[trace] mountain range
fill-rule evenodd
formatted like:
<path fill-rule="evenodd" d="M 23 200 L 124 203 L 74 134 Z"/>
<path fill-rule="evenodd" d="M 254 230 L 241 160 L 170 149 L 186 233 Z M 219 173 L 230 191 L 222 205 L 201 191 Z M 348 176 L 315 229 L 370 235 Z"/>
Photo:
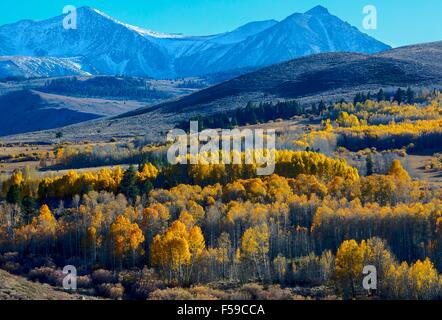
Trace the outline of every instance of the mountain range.
<path fill-rule="evenodd" d="M 158 79 L 177 78 L 227 72 L 239 69 L 258 68 L 304 56 L 325 52 L 343 52 L 376 53 L 390 49 L 389 46 L 361 32 L 356 28 L 333 15 L 324 7 L 318 6 L 304 13 L 295 13 L 280 21 L 272 20 L 252 22 L 226 33 L 207 36 L 186 36 L 178 34 L 163 34 L 123 23 L 93 8 L 83 7 L 77 9 L 77 30 L 67 30 L 63 28 L 64 15 L 41 21 L 24 20 L 0 27 L 0 77 L 45 77 L 69 75 L 120 75 L 150 77 Z"/>

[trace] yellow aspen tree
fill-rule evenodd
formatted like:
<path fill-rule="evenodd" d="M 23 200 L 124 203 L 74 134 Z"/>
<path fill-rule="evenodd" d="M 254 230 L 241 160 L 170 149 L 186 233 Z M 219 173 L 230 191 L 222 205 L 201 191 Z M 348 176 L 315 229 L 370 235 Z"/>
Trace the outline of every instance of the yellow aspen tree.
<path fill-rule="evenodd" d="M 247 259 L 251 260 L 254 264 L 259 277 L 262 281 L 268 276 L 269 268 L 268 262 L 269 244 L 269 240 L 270 236 L 269 231 L 267 224 L 261 224 L 261 225 L 247 229 L 244 233 L 242 237 L 241 245 L 241 249 L 243 256 Z"/>
<path fill-rule="evenodd" d="M 34 218 L 33 224 L 37 226 L 40 231 L 44 234 L 49 235 L 54 235 L 56 231 L 57 223 L 57 222 L 51 211 L 47 205 L 42 205 L 40 209 L 39 215 L 37 219 Z"/>
<path fill-rule="evenodd" d="M 179 221 L 175 221 L 163 236 L 157 235 L 154 239 L 151 246 L 151 253 L 150 253 L 152 265 L 158 267 L 168 279 L 169 281 L 176 279 L 179 281 L 183 280 L 185 276 L 185 267 L 191 262 L 191 255 L 187 238 L 188 234 L 185 225 Z"/>
<path fill-rule="evenodd" d="M 337 283 L 340 289 L 342 290 L 345 297 L 356 297 L 356 286 L 361 278 L 363 268 L 364 256 L 364 249 L 360 247 L 355 240 L 347 240 L 342 243 L 337 252 L 335 263 Z"/>
<path fill-rule="evenodd" d="M 145 182 L 146 180 L 155 179 L 158 175 L 159 171 L 154 165 L 150 163 L 146 163 L 143 167 L 141 171 L 142 172 L 137 172 L 138 179 L 142 182 Z"/>
<path fill-rule="evenodd" d="M 403 167 L 400 161 L 401 160 L 395 160 L 393 161 L 391 167 L 389 171 L 389 175 L 394 176 L 402 180 L 410 181 L 411 179 L 408 173 Z"/>
<path fill-rule="evenodd" d="M 111 224 L 110 229 L 111 236 L 113 240 L 115 253 L 116 256 L 119 260 L 121 266 L 122 261 L 127 253 L 131 251 L 133 260 L 135 259 L 135 252 L 144 241 L 144 236 L 139 226 L 135 223 L 131 223 L 127 217 L 123 215 L 119 215 L 113 223 Z"/>
<path fill-rule="evenodd" d="M 195 226 L 190 229 L 188 240 L 190 253 L 194 259 L 198 258 L 203 252 L 205 248 L 205 241 L 204 236 L 200 227 L 199 226 Z"/>
<path fill-rule="evenodd" d="M 185 210 L 186 211 L 182 211 L 180 215 L 179 220 L 181 222 L 185 225 L 187 230 L 190 230 L 195 224 L 195 219 L 189 212 Z"/>
<path fill-rule="evenodd" d="M 431 261 L 428 258 L 423 261 L 419 260 L 410 266 L 408 274 L 409 280 L 409 284 L 411 287 L 410 291 L 412 295 L 411 299 L 428 300 L 435 299 L 438 295 L 440 290 L 439 283 L 440 280 L 438 272 Z"/>

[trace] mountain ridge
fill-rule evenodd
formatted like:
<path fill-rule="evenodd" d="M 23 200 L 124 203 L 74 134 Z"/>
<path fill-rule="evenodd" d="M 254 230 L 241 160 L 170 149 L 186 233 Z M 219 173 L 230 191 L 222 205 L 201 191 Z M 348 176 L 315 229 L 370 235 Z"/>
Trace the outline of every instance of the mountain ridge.
<path fill-rule="evenodd" d="M 92 74 L 140 76 L 161 79 L 203 75 L 245 68 L 257 68 L 315 53 L 346 51 L 368 53 L 384 51 L 390 47 L 363 33 L 337 17 L 332 15 L 323 7 L 316 7 L 304 13 L 294 13 L 282 21 L 270 20 L 250 22 L 229 32 L 207 36 L 187 36 L 179 34 L 166 34 L 126 24 L 96 9 L 88 7 L 77 8 L 77 30 L 64 30 L 62 26 L 63 15 L 40 21 L 24 20 L 11 24 L 0 26 L 0 52 L 0 56 L 26 56 L 37 58 L 71 59 L 73 57 L 83 57 L 91 67 L 85 71 L 82 65 L 72 72 L 79 74 L 92 70 Z M 49 76 L 58 76 L 57 71 Z"/>

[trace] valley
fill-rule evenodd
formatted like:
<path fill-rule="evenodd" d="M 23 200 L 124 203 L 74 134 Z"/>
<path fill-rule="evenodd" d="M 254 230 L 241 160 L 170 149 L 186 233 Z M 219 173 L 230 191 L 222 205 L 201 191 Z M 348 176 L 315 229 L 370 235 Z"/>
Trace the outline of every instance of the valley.
<path fill-rule="evenodd" d="M 208 85 L 200 79 L 191 78 L 173 81 L 161 80 L 151 80 L 129 79 L 114 77 L 65 77 L 61 78 L 37 79 L 18 81 L 11 81 L 0 83 L 0 112 L 9 112 L 9 117 L 1 119 L 0 137 L 21 132 L 29 132 L 62 127 L 68 125 L 96 119 L 115 116 L 166 100 L 190 94 Z"/>

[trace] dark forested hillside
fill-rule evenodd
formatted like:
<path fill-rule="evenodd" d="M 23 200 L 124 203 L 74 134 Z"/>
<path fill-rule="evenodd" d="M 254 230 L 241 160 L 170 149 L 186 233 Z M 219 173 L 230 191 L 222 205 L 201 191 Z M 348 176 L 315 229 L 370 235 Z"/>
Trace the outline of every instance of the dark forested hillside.
<path fill-rule="evenodd" d="M 47 81 L 44 87 L 39 90 L 50 93 L 63 94 L 72 96 L 99 97 L 117 97 L 120 99 L 164 99 L 172 96 L 163 92 L 156 90 L 144 79 L 130 78 L 106 77 L 102 76 L 100 77 L 94 77 L 84 80 L 79 80 L 75 77 L 67 78 L 63 78 Z"/>

